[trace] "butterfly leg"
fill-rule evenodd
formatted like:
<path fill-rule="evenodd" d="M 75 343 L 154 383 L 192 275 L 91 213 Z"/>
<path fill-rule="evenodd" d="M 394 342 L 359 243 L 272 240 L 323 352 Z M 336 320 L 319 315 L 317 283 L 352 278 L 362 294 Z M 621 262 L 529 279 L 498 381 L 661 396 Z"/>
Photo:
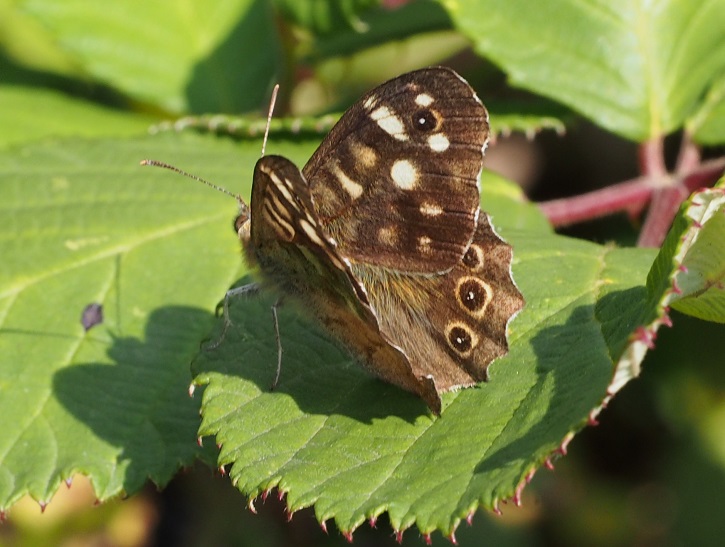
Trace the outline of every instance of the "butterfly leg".
<path fill-rule="evenodd" d="M 278 307 L 282 305 L 283 301 L 283 297 L 279 297 L 271 309 L 274 323 L 278 354 L 278 358 L 276 374 L 274 381 L 269 390 L 274 390 L 278 384 L 281 372 L 282 356 L 283 349 L 282 349 L 280 332 L 279 328 L 278 313 L 277 314 Z"/>
<path fill-rule="evenodd" d="M 223 341 L 228 330 L 232 325 L 229 310 L 230 302 L 233 297 L 242 296 L 247 297 L 257 295 L 260 291 L 260 285 L 256 283 L 252 283 L 245 285 L 228 290 L 224 296 L 223 305 L 223 312 L 224 324 L 222 332 L 219 338 L 214 342 L 208 345 L 207 350 L 213 350 L 219 347 Z"/>

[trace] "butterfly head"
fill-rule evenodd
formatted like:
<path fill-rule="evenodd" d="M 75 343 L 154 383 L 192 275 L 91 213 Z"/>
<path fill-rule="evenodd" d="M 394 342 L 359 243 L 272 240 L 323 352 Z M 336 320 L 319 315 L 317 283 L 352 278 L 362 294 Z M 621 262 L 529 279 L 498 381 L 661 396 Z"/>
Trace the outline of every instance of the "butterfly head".
<path fill-rule="evenodd" d="M 251 235 L 251 211 L 249 205 L 238 196 L 237 199 L 239 206 L 239 211 L 234 220 L 234 229 L 240 240 L 244 243 L 249 242 Z"/>

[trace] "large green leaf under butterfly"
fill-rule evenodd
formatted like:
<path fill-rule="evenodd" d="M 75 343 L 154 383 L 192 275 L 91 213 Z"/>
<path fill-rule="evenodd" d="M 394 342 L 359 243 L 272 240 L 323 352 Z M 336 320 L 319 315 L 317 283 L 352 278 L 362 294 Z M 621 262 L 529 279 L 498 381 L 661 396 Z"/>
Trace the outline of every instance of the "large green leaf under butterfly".
<path fill-rule="evenodd" d="M 312 505 L 320 522 L 331 519 L 346 533 L 386 511 L 397 532 L 416 525 L 424 535 L 437 530 L 452 535 L 458 523 L 480 507 L 497 509 L 500 501 L 517 496 L 539 466 L 564 448 L 573 435 L 594 417 L 612 394 L 634 377 L 661 324 L 669 322 L 666 309 L 680 298 L 675 279 L 687 262 L 691 278 L 718 276 L 721 251 L 705 272 L 696 265 L 702 263 L 704 242 L 723 235 L 719 220 L 725 210 L 722 188 L 697 193 L 686 207 L 657 259 L 655 250 L 606 247 L 550 234 L 532 206 L 518 204 L 509 186 L 489 175 L 484 178 L 484 199 L 498 229 L 516 248 L 514 274 L 529 304 L 511 325 L 510 354 L 493 364 L 491 381 L 478 388 L 444 395 L 442 416 L 435 420 L 420 401 L 368 376 L 338 348 L 291 310 L 282 311 L 280 327 L 285 346 L 283 375 L 277 390 L 269 392 L 277 355 L 272 325 L 259 320 L 273 301 L 236 301 L 232 307 L 233 332 L 229 331 L 223 347 L 201 353 L 195 364 L 196 382 L 205 385 L 201 435 L 214 435 L 221 448 L 220 464 L 231 465 L 230 478 L 250 500 L 276 487 L 286 495 L 290 512 Z"/>
<path fill-rule="evenodd" d="M 90 476 L 99 500 L 139 490 L 148 476 L 160 485 L 195 457 L 198 401 L 187 399 L 188 361 L 207 331 L 214 306 L 232 280 L 244 272 L 230 224 L 237 205 L 221 195 L 164 173 L 135 165 L 142 156 L 162 158 L 236 190 L 240 165 L 252 165 L 259 155 L 259 142 L 233 145 L 213 137 L 162 135 L 151 138 L 48 142 L 0 153 L 0 187 L 14 236 L 0 243 L 11 267 L 0 270 L 3 317 L 0 327 L 0 410 L 5 419 L 0 438 L 0 511 L 6 511 L 25 493 L 46 504 L 63 481 L 80 472 Z M 484 387 L 444 396 L 444 417 L 434 423 L 420 400 L 370 377 L 289 308 L 280 315 L 286 353 L 279 393 L 268 392 L 278 355 L 267 301 L 233 302 L 228 344 L 214 352 L 202 351 L 194 366 L 200 383 L 209 383 L 204 393 L 202 434 L 216 434 L 236 485 L 250 497 L 276 484 L 287 493 L 290 508 L 315 505 L 319 518 L 334 518 L 349 531 L 366 516 L 390 509 L 394 526 L 450 531 L 459 518 L 480 504 L 489 508 L 515 488 L 569 432 L 577 430 L 600 399 L 611 376 L 612 360 L 626 351 L 635 306 L 657 313 L 656 302 L 669 295 L 685 235 L 702 230 L 704 243 L 725 235 L 708 228 L 717 215 L 705 215 L 684 223 L 651 273 L 647 301 L 637 300 L 654 253 L 644 250 L 617 250 L 553 236 L 534 208 L 523 204 L 515 187 L 485 174 L 483 199 L 496 227 L 516 249 L 515 275 L 530 304 L 512 325 L 512 354 L 491 367 L 492 380 Z M 93 300 L 105 305 L 105 323 L 84 334 L 79 318 L 82 308 Z M 273 150 L 301 162 L 312 153 L 312 143 L 274 143 Z M 682 259 L 696 278 L 698 244 Z M 598 325 L 611 325 L 603 335 Z M 703 271 L 703 280 L 717 274 Z M 715 199 L 708 207 L 722 208 Z M 34 214 L 41 205 L 47 214 Z"/>

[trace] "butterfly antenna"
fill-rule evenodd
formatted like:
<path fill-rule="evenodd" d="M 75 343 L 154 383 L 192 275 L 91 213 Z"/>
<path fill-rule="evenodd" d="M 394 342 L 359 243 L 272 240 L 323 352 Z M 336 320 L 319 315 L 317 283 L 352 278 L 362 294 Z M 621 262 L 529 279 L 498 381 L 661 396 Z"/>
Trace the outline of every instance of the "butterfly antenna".
<path fill-rule="evenodd" d="M 264 136 L 261 156 L 264 157 L 270 128 L 271 121 L 279 89 L 279 84 L 275 84 L 274 88 L 272 92 L 265 131 Z"/>
<path fill-rule="evenodd" d="M 241 201 L 240 196 L 231 192 L 220 186 L 210 182 L 198 176 L 189 173 L 169 164 L 160 161 L 145 159 L 140 162 L 140 165 L 145 166 L 152 166 L 164 168 L 185 176 L 194 180 L 202 183 L 216 190 L 235 198 L 237 201 Z"/>

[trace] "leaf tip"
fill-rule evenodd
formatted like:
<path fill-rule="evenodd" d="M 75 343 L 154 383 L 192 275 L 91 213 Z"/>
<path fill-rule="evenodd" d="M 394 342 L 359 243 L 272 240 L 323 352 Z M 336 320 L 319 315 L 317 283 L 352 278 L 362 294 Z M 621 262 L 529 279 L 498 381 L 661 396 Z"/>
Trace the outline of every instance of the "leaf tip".
<path fill-rule="evenodd" d="M 573 439 L 574 435 L 573 433 L 568 433 L 565 437 L 557 450 L 557 452 L 563 456 L 566 456 L 568 451 L 568 446 L 572 439 Z"/>
<path fill-rule="evenodd" d="M 645 327 L 639 326 L 633 334 L 633 340 L 641 343 L 645 345 L 648 349 L 652 350 L 655 346 L 654 342 L 656 338 L 656 331 L 648 329 Z M 673 291 L 675 287 L 673 284 Z"/>
<path fill-rule="evenodd" d="M 475 510 L 471 510 L 468 514 L 466 518 L 466 522 L 468 526 L 472 526 L 473 522 L 473 518 L 475 513 Z"/>
<path fill-rule="evenodd" d="M 674 325 L 671 318 L 669 314 L 670 310 L 670 306 L 665 306 L 663 310 L 663 314 L 661 320 L 663 325 L 670 328 Z"/>
<path fill-rule="evenodd" d="M 524 487 L 529 484 L 535 475 L 536 469 L 531 469 L 524 477 L 518 485 L 517 485 L 513 499 L 514 504 L 518 507 L 521 507 L 522 503 L 521 499 Z"/>

